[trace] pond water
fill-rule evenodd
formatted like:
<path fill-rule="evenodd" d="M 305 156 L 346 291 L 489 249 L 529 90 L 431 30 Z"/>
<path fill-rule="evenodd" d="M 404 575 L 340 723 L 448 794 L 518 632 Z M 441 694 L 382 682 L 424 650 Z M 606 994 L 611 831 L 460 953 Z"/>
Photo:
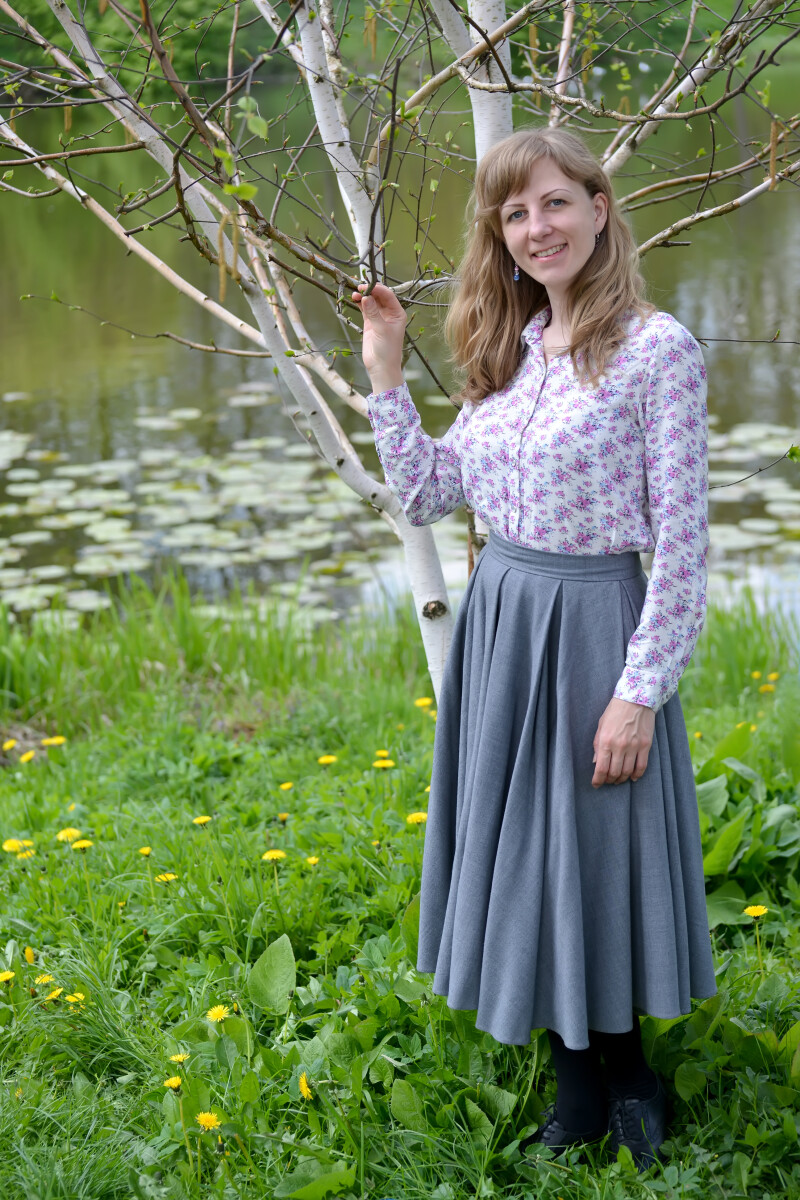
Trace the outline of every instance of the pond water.
<path fill-rule="evenodd" d="M 196 590 L 215 603 L 237 583 L 286 594 L 298 589 L 312 619 L 323 620 L 405 586 L 401 555 L 386 526 L 330 473 L 291 419 L 291 398 L 282 395 L 268 360 L 199 353 L 154 335 L 165 329 L 196 342 L 240 348 L 243 344 L 155 276 L 66 196 L 32 203 L 2 194 L 0 217 L 0 595 L 14 611 L 46 620 L 55 597 L 72 613 L 108 603 L 106 583 L 133 571 L 156 583 L 170 565 L 179 564 Z M 655 250 L 643 262 L 655 302 L 676 315 L 703 343 L 709 377 L 711 554 L 709 595 L 723 601 L 749 581 L 763 600 L 800 611 L 800 465 L 786 461 L 762 471 L 800 438 L 798 341 L 800 337 L 800 236 L 795 189 L 788 187 L 692 231 L 690 248 Z M 428 433 L 442 434 L 455 412 L 419 365 L 407 372 Z M 457 591 L 467 581 L 463 514 L 456 514 L 435 528 L 450 585 Z M 338 415 L 372 472 L 380 472 L 368 424 L 349 409 Z M 180 247 L 176 263 L 192 281 L 216 296 L 216 275 L 186 247 Z M 323 349 L 343 342 L 325 303 L 316 303 L 313 331 Z M 639 239 L 684 212 L 670 203 L 634 223 Z M 463 210 L 465 186 L 456 180 L 437 197 L 442 212 Z M 434 323 L 429 321 L 423 345 L 437 369 L 447 373 Z M 151 245 L 174 261 L 174 233 L 161 229 Z M 350 359 L 354 379 L 367 391 L 356 358 Z M 451 253 L 461 232 L 453 222 Z M 97 317 L 69 308 L 79 304 Z"/>

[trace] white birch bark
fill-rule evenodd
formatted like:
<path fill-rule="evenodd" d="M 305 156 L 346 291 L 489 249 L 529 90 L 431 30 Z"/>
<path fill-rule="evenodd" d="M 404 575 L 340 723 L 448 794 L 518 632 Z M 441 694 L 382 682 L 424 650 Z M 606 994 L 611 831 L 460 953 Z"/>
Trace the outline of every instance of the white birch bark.
<path fill-rule="evenodd" d="M 472 108 L 475 134 L 476 163 L 480 161 L 489 148 L 513 132 L 512 97 L 508 92 L 489 93 L 471 88 L 469 93 Z M 506 20 L 506 0 L 469 0 L 469 12 L 471 17 L 484 33 L 490 33 L 504 24 Z M 476 74 L 478 79 L 490 82 L 501 82 L 504 76 L 492 55 L 487 55 L 486 62 Z M 509 77 L 511 73 L 511 61 L 510 46 L 506 38 L 495 46 L 495 52 Z M 470 36 L 473 43 L 478 44 L 483 40 L 474 28 L 470 26 Z"/>

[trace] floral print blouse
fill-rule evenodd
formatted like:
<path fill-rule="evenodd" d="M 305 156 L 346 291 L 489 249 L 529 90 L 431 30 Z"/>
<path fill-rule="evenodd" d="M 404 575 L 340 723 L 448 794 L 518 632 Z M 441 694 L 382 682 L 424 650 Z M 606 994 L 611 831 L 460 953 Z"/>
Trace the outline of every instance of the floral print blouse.
<path fill-rule="evenodd" d="M 397 494 L 411 525 L 429 524 L 467 503 L 490 529 L 509 540 L 544 551 L 584 555 L 620 553 L 631 550 L 655 553 L 639 625 L 628 643 L 625 667 L 612 695 L 657 710 L 673 695 L 694 648 L 705 618 L 708 538 L 708 494 L 706 372 L 699 344 L 672 315 L 658 310 L 645 321 L 630 315 L 626 339 L 595 388 L 579 383 L 568 354 L 544 358 L 541 333 L 551 314 L 546 306 L 523 329 L 524 354 L 510 383 L 478 404 L 465 402 L 447 433 L 437 440 L 424 433 L 407 385 L 368 396 L 368 413 L 388 485 Z"/>

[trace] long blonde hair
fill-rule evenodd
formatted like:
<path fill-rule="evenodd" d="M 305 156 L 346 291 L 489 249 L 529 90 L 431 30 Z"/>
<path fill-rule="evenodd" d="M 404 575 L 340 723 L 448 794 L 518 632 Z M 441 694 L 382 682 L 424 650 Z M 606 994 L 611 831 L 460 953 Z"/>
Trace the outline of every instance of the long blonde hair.
<path fill-rule="evenodd" d="M 479 163 L 468 208 L 470 217 L 465 249 L 455 280 L 457 287 L 444 324 L 452 358 L 465 377 L 459 399 L 479 402 L 508 383 L 519 366 L 523 349 L 521 333 L 532 317 L 549 303 L 545 287 L 522 271 L 518 283 L 512 280 L 514 262 L 502 238 L 499 209 L 509 196 L 527 187 L 534 164 L 543 157 L 552 160 L 567 177 L 583 185 L 591 198 L 601 192 L 608 201 L 607 221 L 593 252 L 568 290 L 567 303 L 571 326 L 570 354 L 579 379 L 594 384 L 625 338 L 624 319 L 632 311 L 645 319 L 656 309 L 645 298 L 634 238 L 617 206 L 609 177 L 580 138 L 564 129 L 537 127 L 516 132 L 493 146 Z"/>

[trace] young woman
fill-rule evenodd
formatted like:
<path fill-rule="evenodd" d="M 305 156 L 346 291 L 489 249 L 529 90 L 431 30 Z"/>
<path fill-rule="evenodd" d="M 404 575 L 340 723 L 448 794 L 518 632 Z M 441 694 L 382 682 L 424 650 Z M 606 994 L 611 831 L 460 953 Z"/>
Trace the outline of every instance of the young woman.
<path fill-rule="evenodd" d="M 557 1148 L 609 1137 L 612 1150 L 625 1143 L 643 1170 L 653 1162 L 666 1135 L 666 1088 L 643 1057 L 638 1014 L 675 1018 L 716 991 L 705 900 L 697 802 L 685 723 L 676 689 L 704 622 L 708 536 L 706 376 L 699 344 L 675 318 L 645 302 L 632 235 L 618 211 L 609 179 L 579 138 L 561 129 L 537 128 L 515 133 L 489 150 L 476 171 L 470 233 L 446 330 L 465 381 L 459 414 L 443 439 L 425 435 L 401 371 L 405 312 L 389 288 L 378 283 L 369 297 L 358 294 L 364 321 L 363 358 L 372 386 L 368 409 L 385 474 L 412 524 L 429 524 L 467 502 L 491 530 L 459 607 L 439 701 L 422 878 L 418 970 L 435 973 L 433 988 L 455 1009 L 477 1010 L 476 1025 L 502 1042 L 524 1045 L 535 1029 L 546 1028 L 557 1078 L 557 1098 L 532 1139 Z M 649 582 L 639 558 L 654 551 Z"/>

